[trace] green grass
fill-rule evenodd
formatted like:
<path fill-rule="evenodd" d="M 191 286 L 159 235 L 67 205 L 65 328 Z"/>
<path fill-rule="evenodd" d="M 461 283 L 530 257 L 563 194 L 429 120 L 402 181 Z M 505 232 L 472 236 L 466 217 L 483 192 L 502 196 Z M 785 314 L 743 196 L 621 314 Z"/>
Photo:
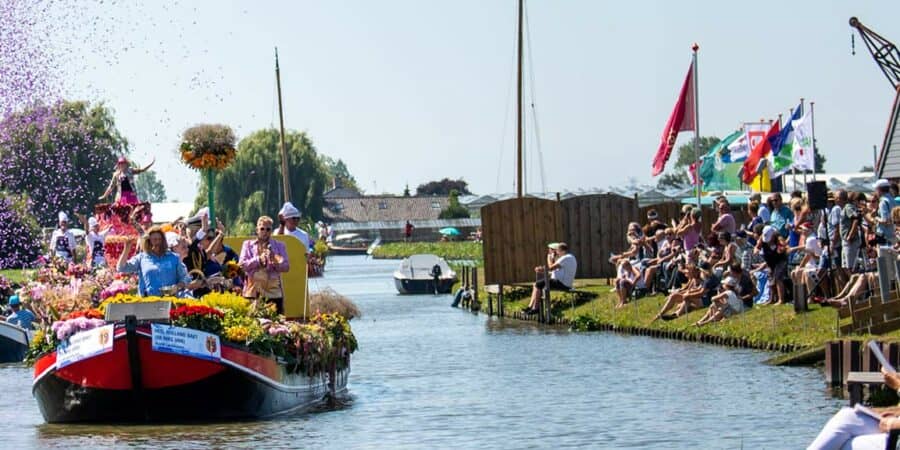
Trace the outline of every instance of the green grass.
<path fill-rule="evenodd" d="M 392 243 L 388 243 L 378 246 L 373 253 L 373 258 L 382 259 L 402 259 L 414 254 L 434 254 L 448 260 L 469 260 L 482 261 L 482 243 L 466 242 L 414 242 L 408 243 L 402 242 Z"/>
<path fill-rule="evenodd" d="M 827 341 L 837 338 L 837 314 L 834 308 L 810 305 L 810 311 L 796 315 L 792 305 L 757 305 L 748 311 L 719 322 L 698 327 L 693 324 L 705 314 L 705 310 L 695 311 L 672 321 L 652 320 L 666 299 L 662 295 L 647 297 L 629 303 L 625 308 L 616 309 L 617 297 L 606 284 L 599 280 L 576 281 L 576 289 L 596 293 L 597 297 L 573 308 L 570 303 L 572 297 L 568 294 L 553 293 L 555 316 L 565 318 L 577 329 L 590 330 L 611 325 L 618 328 L 635 327 L 653 330 L 679 332 L 689 336 L 705 335 L 724 339 L 745 339 L 756 347 L 764 347 L 770 344 L 789 345 L 799 348 L 821 347 Z M 518 311 L 528 306 L 529 298 L 503 302 L 507 312 Z M 900 330 L 877 337 L 884 340 L 900 340 Z M 872 335 L 852 336 L 852 338 L 867 339 Z"/>
<path fill-rule="evenodd" d="M 25 275 L 25 271 L 21 269 L 5 269 L 0 271 L 0 276 L 6 277 L 12 281 L 20 284 L 26 282 Z"/>

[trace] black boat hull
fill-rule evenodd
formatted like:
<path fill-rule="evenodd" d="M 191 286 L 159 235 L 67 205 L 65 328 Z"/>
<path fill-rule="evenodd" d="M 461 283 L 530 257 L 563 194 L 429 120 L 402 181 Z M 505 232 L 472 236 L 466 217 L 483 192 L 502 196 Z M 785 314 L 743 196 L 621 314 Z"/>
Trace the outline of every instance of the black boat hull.
<path fill-rule="evenodd" d="M 0 363 L 7 363 L 22 362 L 26 355 L 28 348 L 28 336 L 24 330 L 18 327 L 5 323 L 0 323 Z"/>
<path fill-rule="evenodd" d="M 396 288 L 400 294 L 420 295 L 425 294 L 435 294 L 435 284 L 433 279 L 415 279 L 399 278 L 395 276 L 394 279 Z M 442 294 L 446 294 L 451 293 L 453 285 L 456 280 L 451 278 L 443 278 L 438 280 L 437 287 L 437 293 Z"/>

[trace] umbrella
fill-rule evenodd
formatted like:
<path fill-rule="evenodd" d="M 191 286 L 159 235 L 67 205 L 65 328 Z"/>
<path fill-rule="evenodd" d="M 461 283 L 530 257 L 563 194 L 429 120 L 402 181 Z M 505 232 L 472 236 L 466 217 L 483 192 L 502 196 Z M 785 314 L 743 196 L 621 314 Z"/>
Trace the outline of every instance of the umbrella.
<path fill-rule="evenodd" d="M 453 227 L 447 227 L 439 230 L 439 233 L 443 235 L 452 236 L 458 236 L 461 234 L 459 230 Z"/>

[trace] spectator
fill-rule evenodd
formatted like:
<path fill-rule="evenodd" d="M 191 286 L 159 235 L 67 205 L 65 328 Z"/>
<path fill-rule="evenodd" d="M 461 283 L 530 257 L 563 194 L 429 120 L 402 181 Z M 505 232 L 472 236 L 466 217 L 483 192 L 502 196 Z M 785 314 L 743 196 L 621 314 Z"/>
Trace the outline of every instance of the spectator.
<path fill-rule="evenodd" d="M 52 234 L 50 240 L 50 255 L 60 258 L 68 262 L 75 261 L 76 243 L 73 233 L 68 228 L 68 224 L 69 218 L 65 212 L 58 212 L 58 228 Z"/>
<path fill-rule="evenodd" d="M 771 219 L 770 215 L 771 211 L 768 207 L 768 198 L 766 203 L 762 202 L 760 193 L 754 193 L 750 195 L 749 200 L 750 203 L 757 203 L 759 206 L 758 210 L 758 214 L 763 224 L 768 224 Z"/>
<path fill-rule="evenodd" d="M 876 419 L 851 407 L 842 407 L 826 424 L 812 443 L 808 446 L 808 450 L 847 449 L 885 449 L 887 442 L 887 432 L 891 430 L 900 429 L 900 420 L 898 420 L 898 411 L 896 407 L 883 412 L 882 419 Z M 885 383 L 892 391 L 900 389 L 900 373 L 889 373 L 882 369 Z"/>
<path fill-rule="evenodd" d="M 767 200 L 768 208 L 770 212 L 770 220 L 767 221 L 780 236 L 785 238 L 788 237 L 789 228 L 788 226 L 793 220 L 793 214 L 790 208 L 782 204 L 782 200 L 781 195 L 776 193 L 769 196 Z"/>
<path fill-rule="evenodd" d="M 85 260 L 90 262 L 91 267 L 105 267 L 106 265 L 104 244 L 106 237 L 111 228 L 109 224 L 104 230 L 100 230 L 98 220 L 94 217 L 86 218 L 84 215 L 76 213 L 83 226 L 87 233 L 85 239 L 87 252 Z"/>
<path fill-rule="evenodd" d="M 745 308 L 752 308 L 755 299 L 758 294 L 759 293 L 752 275 L 739 264 L 732 264 L 729 269 L 727 276 L 737 281 L 736 289 L 735 290 L 742 302 Z"/>
<path fill-rule="evenodd" d="M 887 180 L 881 179 L 875 183 L 876 194 L 878 199 L 877 210 L 870 212 L 870 221 L 875 224 L 875 235 L 876 243 L 881 246 L 891 246 L 896 240 L 894 233 L 894 226 L 891 216 L 891 212 L 896 205 L 893 197 L 890 193 L 890 184 Z"/>
<path fill-rule="evenodd" d="M 407 220 L 405 225 L 404 228 L 404 238 L 405 242 L 410 242 L 411 240 L 413 231 L 415 227 L 413 226 L 409 220 Z"/>
<path fill-rule="evenodd" d="M 22 308 L 19 296 L 18 295 L 14 295 L 9 298 L 8 304 L 11 314 L 6 318 L 6 322 L 20 327 L 27 330 L 32 330 L 32 324 L 36 318 L 34 314 L 30 311 Z"/>
<path fill-rule="evenodd" d="M 752 232 L 753 228 L 758 224 L 764 224 L 763 218 L 759 216 L 760 204 L 757 202 L 750 202 L 747 206 L 747 212 L 750 219 L 749 222 L 742 227 L 746 232 Z M 755 241 L 752 243 L 755 244 Z"/>
<path fill-rule="evenodd" d="M 769 270 L 769 277 L 768 282 L 769 286 L 775 288 L 770 300 L 776 304 L 782 304 L 785 300 L 785 287 L 784 282 L 787 276 L 787 247 L 781 237 L 773 226 L 764 226 L 761 238 L 757 245 L 756 250 L 762 254 L 767 266 Z"/>
<path fill-rule="evenodd" d="M 539 311 L 538 307 L 542 291 L 548 281 L 550 290 L 560 290 L 567 291 L 572 289 L 577 269 L 577 262 L 575 257 L 568 252 L 568 247 L 566 243 L 562 242 L 558 243 L 548 244 L 547 267 L 550 272 L 549 281 L 545 275 L 534 284 L 530 303 L 524 311 L 527 314 L 533 314 Z M 534 268 L 535 272 L 539 276 L 544 274 L 544 266 L 538 266 Z"/>
<path fill-rule="evenodd" d="M 700 269 L 695 265 L 690 265 L 686 267 L 685 274 L 688 280 L 683 287 L 672 292 L 668 297 L 653 321 L 660 319 L 669 320 L 676 318 L 679 314 L 671 315 L 665 315 L 668 311 L 677 306 L 679 312 L 684 304 L 701 304 L 705 289 L 703 281 L 701 278 Z"/>
<path fill-rule="evenodd" d="M 734 234 L 736 230 L 736 223 L 731 211 L 730 205 L 727 199 L 723 197 L 717 204 L 718 218 L 712 226 L 712 231 L 729 233 L 729 237 Z"/>
<path fill-rule="evenodd" d="M 744 304 L 738 296 L 737 289 L 738 280 L 728 277 L 723 283 L 724 288 L 722 292 L 711 297 L 711 303 L 705 315 L 694 324 L 697 326 L 701 326 L 711 322 L 716 322 L 740 313 L 744 311 Z"/>
<path fill-rule="evenodd" d="M 797 227 L 797 230 L 805 241 L 803 245 L 796 247 L 791 247 L 788 251 L 798 251 L 802 256 L 797 268 L 791 272 L 792 282 L 796 285 L 805 284 L 807 294 L 811 292 L 818 278 L 818 273 L 821 267 L 820 263 L 823 253 L 823 249 L 819 240 L 816 235 L 811 233 L 811 227 L 809 223 L 804 223 Z"/>
<path fill-rule="evenodd" d="M 641 275 L 640 270 L 632 265 L 630 260 L 624 259 L 619 262 L 617 272 L 617 276 L 614 281 L 616 292 L 619 300 L 615 308 L 623 307 L 627 304 L 628 299 Z"/>
<path fill-rule="evenodd" d="M 676 235 L 683 239 L 685 250 L 690 251 L 694 249 L 700 242 L 700 234 L 702 227 L 701 223 L 702 213 L 700 209 L 696 209 L 686 204 L 683 210 L 684 215 L 676 230 Z"/>
<path fill-rule="evenodd" d="M 841 238 L 841 262 L 842 268 L 848 275 L 854 272 L 857 266 L 857 260 L 862 243 L 862 217 L 858 209 L 858 205 L 866 200 L 864 194 L 854 192 L 854 193 L 847 195 L 847 200 L 843 207 L 839 231 Z"/>

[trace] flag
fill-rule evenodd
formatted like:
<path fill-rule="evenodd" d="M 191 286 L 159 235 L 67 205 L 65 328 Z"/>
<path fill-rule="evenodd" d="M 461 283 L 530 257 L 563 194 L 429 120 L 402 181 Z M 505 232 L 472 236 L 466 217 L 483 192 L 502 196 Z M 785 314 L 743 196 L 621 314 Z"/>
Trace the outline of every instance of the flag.
<path fill-rule="evenodd" d="M 758 174 L 760 167 L 760 163 L 765 163 L 764 159 L 771 152 L 771 141 L 779 133 L 780 129 L 779 123 L 776 121 L 766 134 L 765 138 L 761 140 L 755 145 L 744 163 L 742 171 L 742 180 L 747 184 L 751 184 Z"/>
<path fill-rule="evenodd" d="M 800 119 L 801 113 L 801 106 L 800 105 L 793 111 L 792 116 L 785 126 L 771 141 L 771 176 L 776 177 L 782 175 L 790 169 L 794 162 L 793 146 L 794 136 L 794 131 L 793 122 Z"/>
<path fill-rule="evenodd" d="M 706 183 L 713 179 L 716 173 L 723 171 L 726 163 L 730 161 L 730 155 L 727 147 L 731 144 L 743 134 L 741 131 L 735 131 L 711 147 L 707 154 L 701 157 L 702 163 L 699 172 L 700 178 Z"/>
<path fill-rule="evenodd" d="M 794 128 L 793 145 L 794 154 L 794 167 L 800 170 L 815 170 L 815 155 L 812 134 L 812 115 L 808 112 L 797 120 L 792 120 L 792 125 Z"/>
<path fill-rule="evenodd" d="M 723 155 L 723 162 L 740 162 L 745 161 L 751 150 L 749 137 L 746 131 L 742 131 L 736 139 L 727 146 L 727 160 Z"/>
<path fill-rule="evenodd" d="M 687 173 L 690 185 L 693 186 L 698 185 L 697 172 L 697 162 L 695 161 L 686 168 Z"/>
<path fill-rule="evenodd" d="M 694 117 L 695 113 L 695 96 L 692 89 L 693 71 L 693 62 L 689 69 L 674 108 L 663 131 L 660 143 L 652 164 L 652 176 L 656 176 L 662 173 L 674 147 L 677 136 L 680 131 L 686 131 L 695 129 Z"/>

